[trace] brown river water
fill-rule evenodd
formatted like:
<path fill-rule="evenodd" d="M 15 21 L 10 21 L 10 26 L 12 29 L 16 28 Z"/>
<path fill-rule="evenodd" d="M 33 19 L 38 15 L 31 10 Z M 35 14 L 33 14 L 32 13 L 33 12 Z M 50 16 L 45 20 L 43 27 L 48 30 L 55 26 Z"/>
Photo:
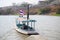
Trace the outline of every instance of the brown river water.
<path fill-rule="evenodd" d="M 36 31 L 41 35 L 39 36 L 46 38 L 48 40 L 60 40 L 60 16 L 50 16 L 36 15 L 30 15 L 30 19 L 35 19 L 37 21 L 35 27 Z M 0 17 L 0 40 L 24 40 L 28 37 L 31 37 L 28 35 L 24 35 L 20 33 L 19 33 L 14 29 L 15 27 L 16 22 L 16 18 L 18 18 L 18 16 L 11 15 L 7 16 L 9 15 L 3 16 L 2 14 Z"/>

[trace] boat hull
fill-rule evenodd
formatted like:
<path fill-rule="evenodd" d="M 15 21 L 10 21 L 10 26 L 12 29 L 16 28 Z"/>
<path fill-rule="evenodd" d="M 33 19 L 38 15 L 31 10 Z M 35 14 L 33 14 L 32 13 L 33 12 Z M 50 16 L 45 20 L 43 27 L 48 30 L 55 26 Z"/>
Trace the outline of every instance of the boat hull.
<path fill-rule="evenodd" d="M 39 34 L 35 31 L 27 31 L 17 28 L 16 27 L 16 31 L 23 34 L 28 35 L 37 35 Z"/>

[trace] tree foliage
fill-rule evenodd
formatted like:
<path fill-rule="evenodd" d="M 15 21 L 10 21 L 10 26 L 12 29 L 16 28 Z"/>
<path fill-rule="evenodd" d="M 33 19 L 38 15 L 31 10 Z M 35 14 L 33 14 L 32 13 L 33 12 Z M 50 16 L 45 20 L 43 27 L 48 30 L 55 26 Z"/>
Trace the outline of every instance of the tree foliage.
<path fill-rule="evenodd" d="M 45 8 L 40 10 L 42 12 L 39 14 L 46 14 L 50 12 L 52 10 L 49 8 Z"/>
<path fill-rule="evenodd" d="M 60 14 L 60 8 L 58 8 L 56 12 L 56 14 Z"/>
<path fill-rule="evenodd" d="M 24 2 L 19 6 L 23 7 L 27 7 L 28 3 L 26 2 Z"/>

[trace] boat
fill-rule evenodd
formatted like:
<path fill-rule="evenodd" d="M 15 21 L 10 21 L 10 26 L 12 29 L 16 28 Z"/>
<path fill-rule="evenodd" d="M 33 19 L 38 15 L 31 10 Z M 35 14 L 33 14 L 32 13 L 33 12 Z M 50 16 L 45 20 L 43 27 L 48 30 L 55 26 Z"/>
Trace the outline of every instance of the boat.
<path fill-rule="evenodd" d="M 37 33 L 35 29 L 35 24 L 36 20 L 33 20 L 29 19 L 29 13 L 28 11 L 27 17 L 20 16 L 22 17 L 19 16 L 16 20 L 16 27 L 17 25 L 16 31 L 18 31 L 20 33 L 28 35 L 38 35 L 38 31 Z"/>

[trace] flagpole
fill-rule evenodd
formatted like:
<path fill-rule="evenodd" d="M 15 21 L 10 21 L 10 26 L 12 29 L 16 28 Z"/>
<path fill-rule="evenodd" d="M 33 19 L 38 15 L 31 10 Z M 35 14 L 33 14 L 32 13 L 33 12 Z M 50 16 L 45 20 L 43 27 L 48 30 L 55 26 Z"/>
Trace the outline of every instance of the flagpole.
<path fill-rule="evenodd" d="M 29 5 L 28 3 L 27 10 L 27 21 L 29 18 Z"/>
<path fill-rule="evenodd" d="M 29 21 L 28 23 L 29 17 L 29 3 L 27 6 L 27 25 L 29 25 Z"/>

